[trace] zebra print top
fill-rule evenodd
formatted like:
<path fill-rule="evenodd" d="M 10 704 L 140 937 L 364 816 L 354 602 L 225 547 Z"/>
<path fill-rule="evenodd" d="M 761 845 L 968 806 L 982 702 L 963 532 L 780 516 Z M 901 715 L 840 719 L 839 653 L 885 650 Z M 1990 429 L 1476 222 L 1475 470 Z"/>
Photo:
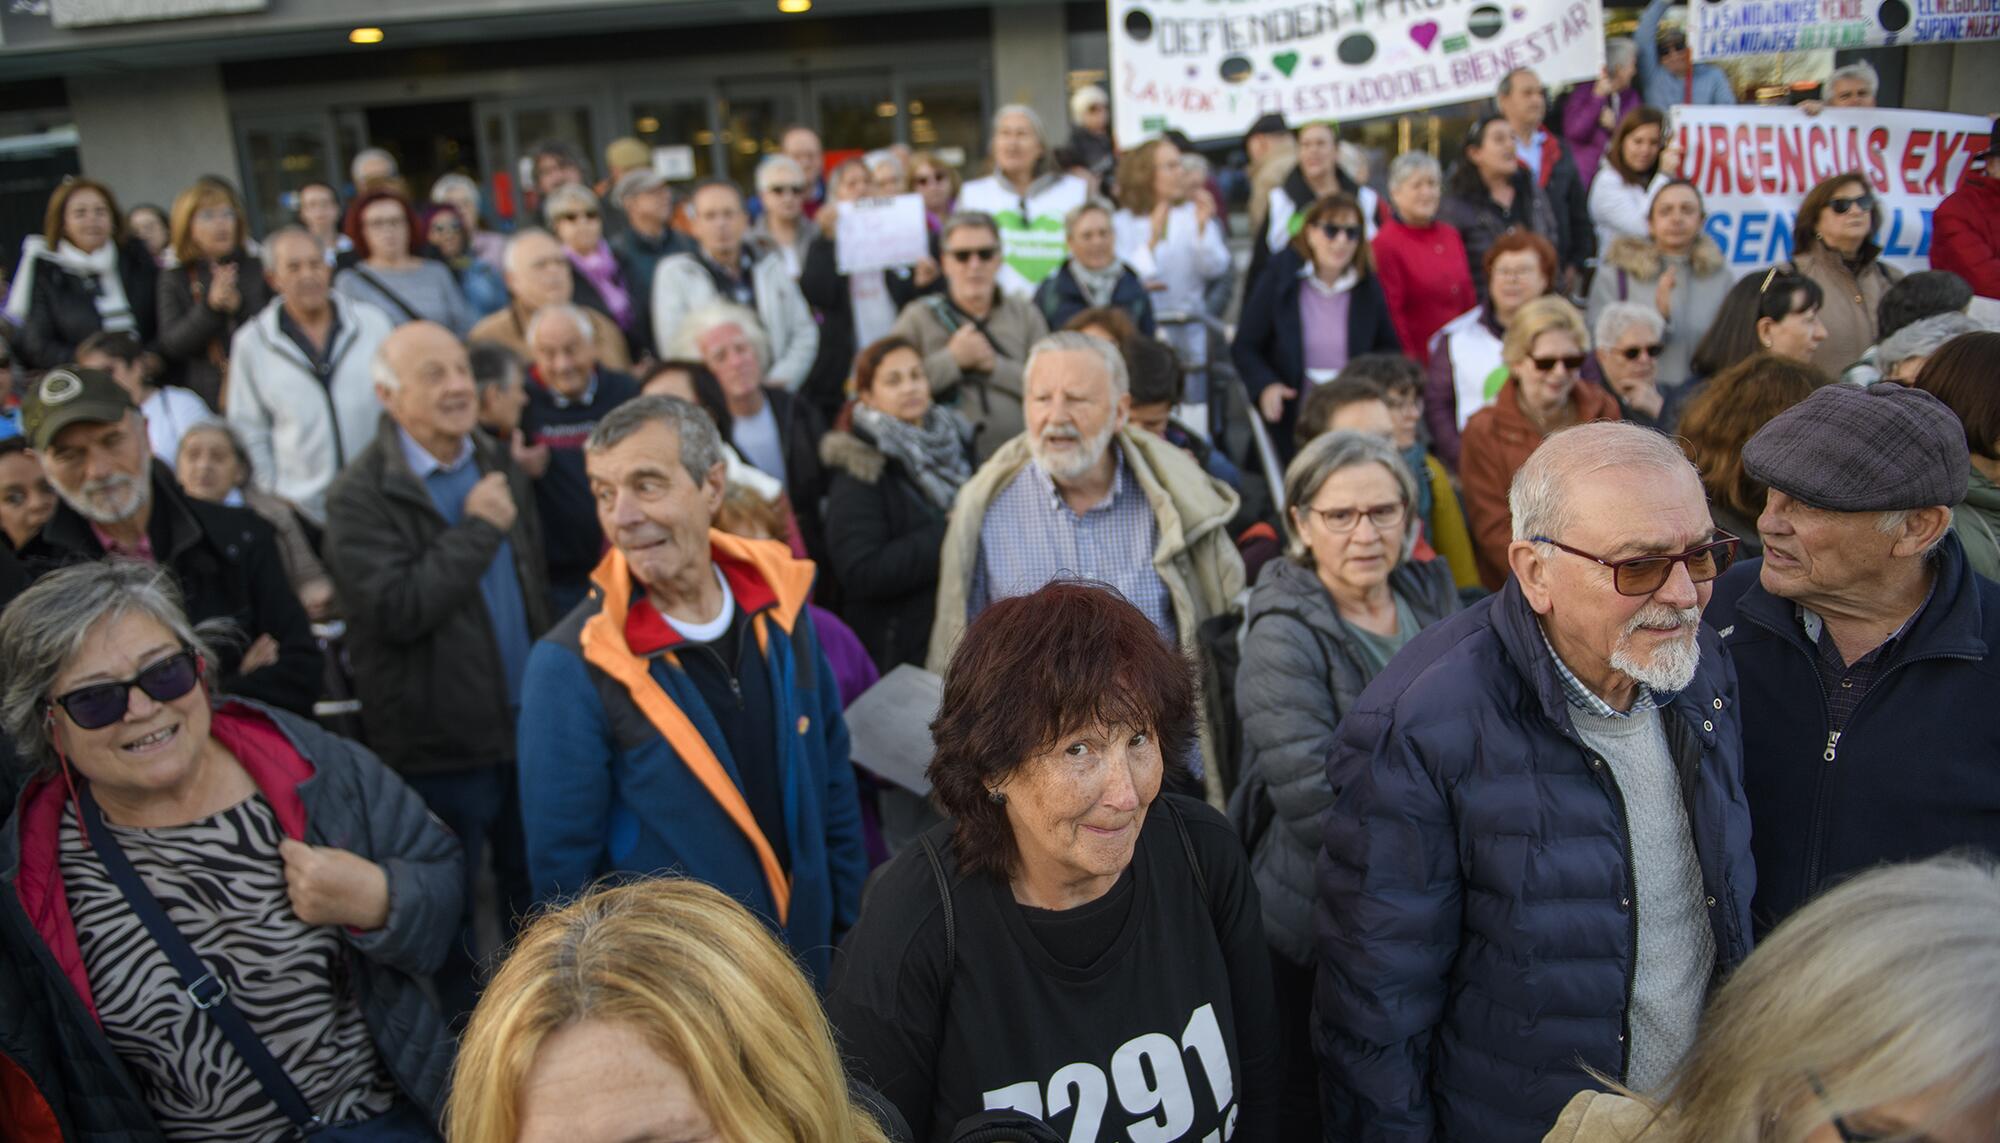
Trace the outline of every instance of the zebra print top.
<path fill-rule="evenodd" d="M 332 927 L 306 925 L 292 912 L 278 848 L 281 836 L 274 812 L 261 795 L 255 794 L 227 810 L 191 824 L 157 828 L 107 826 L 165 912 L 199 955 L 229 986 L 230 997 L 312 1107 L 328 1122 L 379 1116 L 390 1109 L 397 1093 L 347 983 L 342 942 Z M 171 1140 L 283 1140 L 296 1135 L 215 1023 L 193 1007 L 174 970 L 83 839 L 73 803 L 64 810 L 60 839 L 60 872 L 103 1030 L 142 1088 L 162 1133 Z"/>

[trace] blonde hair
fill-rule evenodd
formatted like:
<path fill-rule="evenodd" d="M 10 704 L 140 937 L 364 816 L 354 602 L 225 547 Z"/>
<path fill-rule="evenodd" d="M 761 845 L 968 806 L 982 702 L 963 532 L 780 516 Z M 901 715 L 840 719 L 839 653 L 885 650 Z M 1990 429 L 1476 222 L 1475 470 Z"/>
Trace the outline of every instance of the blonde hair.
<path fill-rule="evenodd" d="M 1991 858 L 1948 856 L 1866 872 L 1825 893 L 1783 922 L 1724 983 L 1705 1015 L 1700 1036 L 1659 1098 L 1640 1098 L 1658 1111 L 1647 1143 L 1794 1143 L 1830 1120 L 1925 1092 L 1939 1095 L 1930 1126 L 2000 1096 L 2000 872 Z"/>
<path fill-rule="evenodd" d="M 170 246 L 182 266 L 193 266 L 208 258 L 197 245 L 191 230 L 195 216 L 201 209 L 211 206 L 226 206 L 235 213 L 235 230 L 232 251 L 240 251 L 245 247 L 247 236 L 247 222 L 245 208 L 233 188 L 219 180 L 203 177 L 176 196 L 170 211 Z"/>
<path fill-rule="evenodd" d="M 1502 346 L 1502 362 L 1511 369 L 1520 361 L 1530 356 L 1536 340 L 1545 333 L 1555 332 L 1569 333 L 1575 339 L 1582 354 L 1591 351 L 1591 341 L 1584 317 L 1569 301 L 1554 295 L 1543 295 L 1522 305 L 1507 325 Z"/>
<path fill-rule="evenodd" d="M 544 1040 L 566 1026 L 589 1020 L 618 1022 L 637 1032 L 662 1058 L 678 1066 L 723 1139 L 815 1143 L 887 1143 L 880 1126 L 851 1099 L 834 1039 L 811 985 L 763 925 L 741 906 L 711 886 L 687 879 L 660 878 L 601 890 L 533 920 L 475 1008 L 456 1063 L 445 1117 L 450 1143 L 513 1143 L 520 1128 L 520 1093 Z"/>

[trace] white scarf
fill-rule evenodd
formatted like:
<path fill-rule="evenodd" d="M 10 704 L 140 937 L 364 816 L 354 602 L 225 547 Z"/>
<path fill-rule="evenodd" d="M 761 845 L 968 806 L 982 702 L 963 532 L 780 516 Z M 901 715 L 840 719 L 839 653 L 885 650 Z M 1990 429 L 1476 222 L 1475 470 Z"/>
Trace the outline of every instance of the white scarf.
<path fill-rule="evenodd" d="M 118 246 L 110 240 L 93 252 L 84 252 L 66 240 L 61 240 L 52 252 L 41 237 L 30 235 L 23 242 L 19 273 L 8 295 L 5 312 L 18 323 L 26 321 L 37 263 L 45 260 L 78 277 L 95 283 L 95 299 L 102 330 L 114 332 L 132 332 L 137 327 L 118 269 Z"/>

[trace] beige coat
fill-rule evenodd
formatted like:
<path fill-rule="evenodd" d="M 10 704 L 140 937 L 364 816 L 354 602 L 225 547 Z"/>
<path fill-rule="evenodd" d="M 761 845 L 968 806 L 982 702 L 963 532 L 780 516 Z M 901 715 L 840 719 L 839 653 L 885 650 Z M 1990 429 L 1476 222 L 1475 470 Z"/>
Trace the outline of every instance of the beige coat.
<path fill-rule="evenodd" d="M 1028 299 L 998 292 L 998 300 L 984 323 L 995 349 L 995 368 L 989 373 L 969 373 L 961 369 L 946 346 L 958 326 L 945 324 L 939 313 L 952 313 L 939 294 L 916 298 L 904 307 L 890 333 L 906 338 L 918 346 L 933 395 L 943 402 L 955 402 L 957 410 L 978 427 L 975 443 L 975 459 L 982 463 L 1024 430 L 1024 371 L 1030 349 L 1050 331 L 1040 310 Z"/>
<path fill-rule="evenodd" d="M 1199 630 L 1203 620 L 1232 611 L 1245 588 L 1244 566 L 1226 526 L 1240 503 L 1235 492 L 1206 474 L 1193 457 L 1158 437 L 1129 426 L 1119 432 L 1114 443 L 1153 508 L 1160 533 L 1152 562 L 1169 594 L 1182 647 L 1190 656 L 1200 656 Z M 1018 435 L 1001 446 L 957 493 L 943 545 L 936 613 L 927 659 L 928 669 L 942 675 L 967 625 L 970 589 L 979 558 L 982 525 L 989 504 L 1032 460 L 1025 436 Z M 1211 685 L 1205 698 L 1199 737 L 1205 760 L 1220 757 L 1213 737 L 1218 703 L 1233 701 Z M 1222 793 L 1213 761 L 1205 768 L 1208 799 L 1220 807 Z"/>
<path fill-rule="evenodd" d="M 1837 377 L 1877 340 L 1878 308 L 1887 289 L 1903 276 L 1901 271 L 1879 261 L 1879 250 L 1870 243 L 1862 248 L 1868 259 L 1858 275 L 1851 273 L 1838 254 L 1820 245 L 1794 259 L 1797 270 L 1817 283 L 1825 294 L 1819 315 L 1829 334 L 1811 360 L 1830 377 Z"/>
<path fill-rule="evenodd" d="M 1543 1143 L 1635 1143 L 1651 1133 L 1649 1128 L 1654 1118 L 1653 1112 L 1644 1105 L 1630 1098 L 1600 1091 L 1584 1091 L 1576 1095 L 1565 1107 L 1554 1126 L 1545 1137 Z"/>

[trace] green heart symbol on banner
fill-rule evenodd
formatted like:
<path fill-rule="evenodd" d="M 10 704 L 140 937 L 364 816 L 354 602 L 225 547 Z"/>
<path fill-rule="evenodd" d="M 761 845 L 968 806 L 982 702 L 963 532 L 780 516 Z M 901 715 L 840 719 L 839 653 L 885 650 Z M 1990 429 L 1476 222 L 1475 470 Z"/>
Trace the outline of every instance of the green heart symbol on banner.
<path fill-rule="evenodd" d="M 1295 69 L 1300 57 L 1297 52 L 1286 52 L 1275 54 L 1272 58 L 1272 63 L 1283 75 L 1289 78 Z"/>
<path fill-rule="evenodd" d="M 1017 211 L 1000 211 L 993 216 L 1000 229 L 1005 262 L 1031 284 L 1037 284 L 1060 266 L 1067 256 L 1063 218 L 1057 215 L 1045 215 L 1027 223 Z"/>

